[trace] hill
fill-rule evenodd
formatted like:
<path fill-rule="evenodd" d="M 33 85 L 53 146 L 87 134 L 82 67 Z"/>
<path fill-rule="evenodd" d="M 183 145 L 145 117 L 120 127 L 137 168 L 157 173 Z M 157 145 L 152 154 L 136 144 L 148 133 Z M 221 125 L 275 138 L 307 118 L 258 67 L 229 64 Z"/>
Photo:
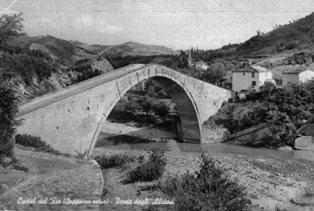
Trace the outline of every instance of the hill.
<path fill-rule="evenodd" d="M 50 35 L 44 36 L 34 36 L 36 37 L 23 36 L 16 38 L 10 43 L 13 45 L 22 48 L 29 48 L 37 50 L 44 51 L 52 57 L 62 59 L 66 61 L 75 62 L 81 59 L 97 57 L 97 56 L 114 58 L 115 57 L 140 56 L 170 55 L 174 55 L 178 53 L 172 49 L 162 46 L 153 45 L 149 45 L 132 42 L 128 42 L 118 45 L 101 45 L 97 44 L 91 45 L 77 41 L 69 41 L 57 38 Z"/>
<path fill-rule="evenodd" d="M 76 61 L 85 58 L 92 58 L 97 56 L 97 54 L 87 50 L 81 46 L 84 44 L 77 42 L 69 41 L 57 38 L 50 35 L 45 36 L 34 36 L 36 37 L 22 36 L 18 37 L 11 41 L 11 45 L 19 47 L 24 49 L 27 48 L 31 50 L 38 50 L 42 52 L 47 53 L 51 58 L 58 59 L 64 63 L 71 64 Z"/>
<path fill-rule="evenodd" d="M 75 41 L 70 41 L 64 40 L 48 35 L 46 36 L 38 36 L 34 37 L 26 36 L 18 36 L 2 49 L 0 49 L 0 76 L 10 77 L 10 80 L 17 91 L 17 95 L 21 102 L 43 94 L 53 91 L 107 72 L 113 71 L 113 68 L 108 60 L 84 48 L 86 44 Z"/>
<path fill-rule="evenodd" d="M 287 51 L 296 50 L 312 50 L 314 46 L 314 13 L 313 13 L 303 18 L 285 25 L 280 25 L 275 29 L 265 34 L 262 34 L 251 37 L 250 39 L 243 43 L 237 48 L 236 53 L 240 54 L 238 53 L 253 55 L 266 55 L 279 53 Z"/>
<path fill-rule="evenodd" d="M 147 45 L 134 42 L 126 42 L 126 43 L 118 45 L 109 46 L 99 53 L 100 56 L 108 57 L 106 56 L 115 57 L 138 56 L 144 56 L 165 55 L 174 55 L 178 53 L 172 49 L 163 46 L 151 45 Z"/>

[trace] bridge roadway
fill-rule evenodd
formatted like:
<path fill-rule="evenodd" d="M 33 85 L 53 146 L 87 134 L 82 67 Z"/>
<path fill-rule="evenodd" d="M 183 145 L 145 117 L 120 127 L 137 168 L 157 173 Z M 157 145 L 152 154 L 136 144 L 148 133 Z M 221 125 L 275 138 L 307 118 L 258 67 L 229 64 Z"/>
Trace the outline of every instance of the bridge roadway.
<path fill-rule="evenodd" d="M 94 77 L 90 79 L 70 86 L 62 89 L 57 90 L 53 92 L 37 97 L 25 102 L 19 106 L 19 111 L 16 117 L 19 117 L 30 112 L 34 111 L 38 109 L 59 101 L 66 98 L 85 91 L 89 89 L 93 88 L 102 84 L 116 79 L 129 74 L 149 65 L 139 64 L 132 64 L 104 74 Z"/>

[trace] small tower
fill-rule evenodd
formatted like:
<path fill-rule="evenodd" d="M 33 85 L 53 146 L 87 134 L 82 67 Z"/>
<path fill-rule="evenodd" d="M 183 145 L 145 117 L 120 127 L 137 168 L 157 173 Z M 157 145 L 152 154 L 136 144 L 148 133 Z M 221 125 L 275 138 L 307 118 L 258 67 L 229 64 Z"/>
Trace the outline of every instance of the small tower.
<path fill-rule="evenodd" d="M 191 50 L 189 52 L 188 62 L 188 66 L 191 67 L 193 66 L 193 61 L 192 54 L 193 48 L 191 48 Z"/>

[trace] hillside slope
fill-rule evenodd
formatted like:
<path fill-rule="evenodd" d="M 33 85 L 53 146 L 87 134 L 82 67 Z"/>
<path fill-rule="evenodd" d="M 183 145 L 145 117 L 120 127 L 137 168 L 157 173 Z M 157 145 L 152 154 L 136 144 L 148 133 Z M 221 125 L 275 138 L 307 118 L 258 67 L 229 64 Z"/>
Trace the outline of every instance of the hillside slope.
<path fill-rule="evenodd" d="M 237 53 L 242 53 L 254 55 L 264 55 L 278 53 L 291 50 L 293 49 L 300 50 L 308 49 L 311 50 L 314 48 L 314 13 L 313 13 L 299 20 L 279 27 L 268 33 L 254 36 L 242 44 L 237 48 Z"/>
<path fill-rule="evenodd" d="M 13 45 L 24 49 L 27 48 L 31 50 L 36 50 L 43 51 L 53 58 L 58 59 L 65 64 L 71 64 L 81 59 L 86 58 L 93 58 L 97 56 L 97 54 L 87 50 L 81 47 L 82 43 L 74 42 L 61 39 L 48 35 L 46 36 L 37 36 L 35 37 L 23 36 L 15 38 L 11 43 Z"/>
<path fill-rule="evenodd" d="M 68 41 L 53 37 L 48 35 L 49 36 L 39 36 L 35 37 L 23 36 L 17 38 L 11 41 L 4 49 L 0 49 L 0 76 L 9 77 L 12 84 L 17 93 L 18 98 L 23 102 L 37 96 L 57 90 L 78 82 L 85 80 L 103 73 L 109 72 L 114 70 L 109 61 L 106 59 L 86 50 L 79 46 L 83 43 Z"/>

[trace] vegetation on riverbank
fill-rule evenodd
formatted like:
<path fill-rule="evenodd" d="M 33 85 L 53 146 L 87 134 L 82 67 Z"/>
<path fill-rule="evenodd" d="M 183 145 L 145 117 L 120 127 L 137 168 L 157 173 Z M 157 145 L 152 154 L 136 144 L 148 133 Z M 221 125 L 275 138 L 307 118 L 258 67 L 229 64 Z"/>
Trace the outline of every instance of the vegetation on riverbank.
<path fill-rule="evenodd" d="M 213 121 L 215 124 L 224 126 L 228 129 L 230 133 L 234 133 L 261 123 L 268 123 L 271 125 L 271 129 L 277 136 L 272 141 L 271 146 L 278 147 L 286 145 L 294 147 L 294 141 L 299 136 L 297 129 L 301 127 L 312 119 L 314 114 L 314 81 L 310 81 L 306 83 L 297 85 L 293 85 L 278 89 L 266 89 L 257 93 L 250 93 L 245 100 L 236 100 L 233 102 L 225 103 L 215 116 L 211 117 L 208 121 Z"/>

